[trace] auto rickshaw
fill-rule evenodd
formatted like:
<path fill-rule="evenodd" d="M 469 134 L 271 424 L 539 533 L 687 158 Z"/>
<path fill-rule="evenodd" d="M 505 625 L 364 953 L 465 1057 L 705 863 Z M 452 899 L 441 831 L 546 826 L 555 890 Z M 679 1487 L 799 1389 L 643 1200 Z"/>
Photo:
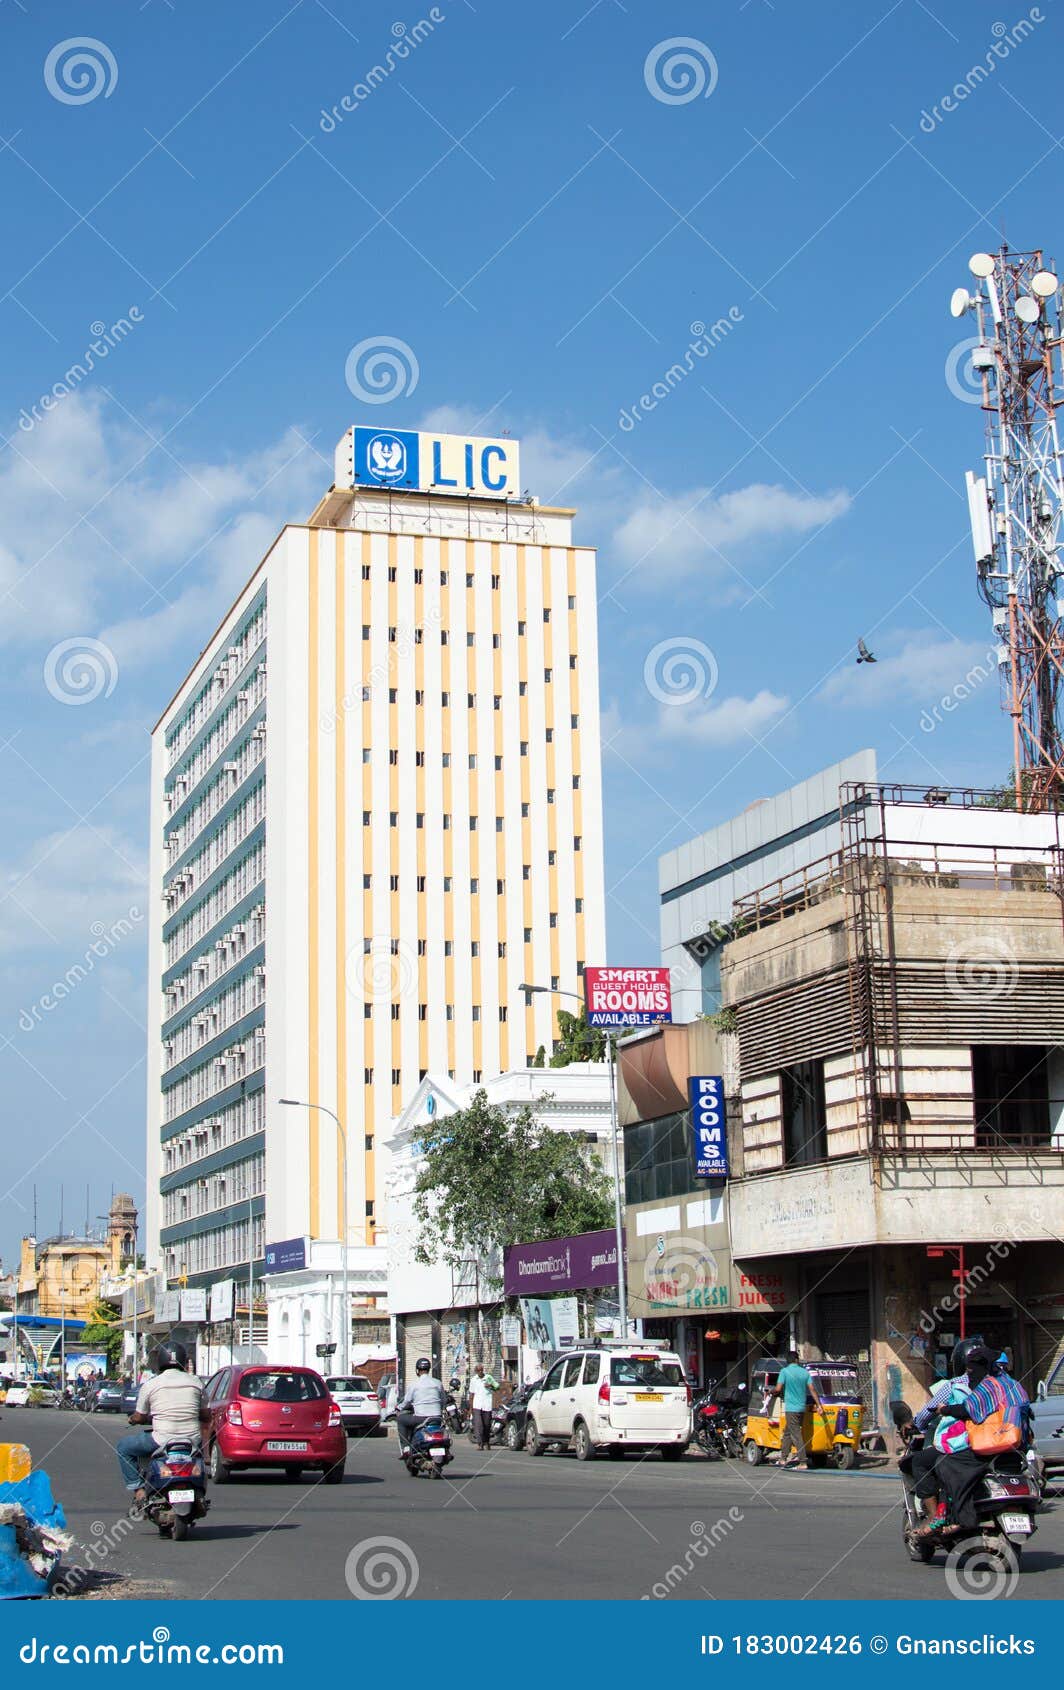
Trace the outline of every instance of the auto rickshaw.
<path fill-rule="evenodd" d="M 859 1390 L 856 1364 L 844 1360 L 804 1362 L 823 1407 L 818 1411 L 809 1401 L 803 1419 L 803 1433 L 810 1465 L 826 1465 L 829 1460 L 842 1471 L 854 1467 L 860 1442 L 864 1408 Z M 767 1454 L 781 1450 L 783 1415 L 777 1396 L 776 1382 L 785 1362 L 777 1358 L 765 1358 L 754 1367 L 749 1409 L 743 1437 L 743 1457 L 754 1466 L 764 1461 Z"/>

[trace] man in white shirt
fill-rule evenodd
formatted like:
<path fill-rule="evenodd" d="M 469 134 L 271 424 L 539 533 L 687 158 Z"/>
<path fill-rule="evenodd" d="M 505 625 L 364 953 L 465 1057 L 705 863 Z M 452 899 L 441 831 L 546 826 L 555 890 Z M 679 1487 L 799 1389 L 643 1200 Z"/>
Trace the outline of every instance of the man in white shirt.
<path fill-rule="evenodd" d="M 476 1447 L 481 1450 L 486 1450 L 490 1444 L 491 1421 L 494 1404 L 494 1391 L 497 1383 L 490 1375 L 486 1375 L 483 1364 L 478 1363 L 474 1368 L 470 1386 L 470 1403 L 472 1412 L 473 1434 Z"/>
<path fill-rule="evenodd" d="M 209 1416 L 204 1402 L 202 1381 L 188 1370 L 188 1354 L 183 1344 L 168 1341 L 160 1347 L 157 1358 L 158 1372 L 140 1387 L 135 1411 L 128 1417 L 131 1426 L 150 1426 L 150 1430 L 133 1434 L 119 1441 L 116 1451 L 123 1481 L 138 1503 L 146 1494 L 142 1481 L 143 1463 L 158 1449 L 172 1439 L 186 1438 L 198 1444 L 209 1426 Z"/>

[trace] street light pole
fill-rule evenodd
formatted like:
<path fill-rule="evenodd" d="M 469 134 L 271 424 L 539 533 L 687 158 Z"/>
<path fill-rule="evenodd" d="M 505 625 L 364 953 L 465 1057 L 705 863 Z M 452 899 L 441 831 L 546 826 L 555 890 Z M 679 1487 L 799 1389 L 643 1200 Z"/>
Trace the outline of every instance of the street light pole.
<path fill-rule="evenodd" d="M 289 1098 L 282 1098 L 278 1101 L 283 1105 L 319 1111 L 329 1116 L 336 1125 L 342 1144 L 342 1191 L 343 1235 L 341 1240 L 342 1256 L 342 1282 L 343 1316 L 341 1324 L 342 1345 L 341 1350 L 342 1363 L 341 1372 L 346 1376 L 349 1371 L 350 1328 L 350 1311 L 348 1281 L 348 1240 L 349 1224 L 348 1201 L 348 1139 L 346 1130 L 337 1114 L 323 1105 Z"/>
<path fill-rule="evenodd" d="M 619 1120 L 615 1074 L 615 1046 L 612 1034 L 607 1031 L 606 1038 L 608 1058 L 613 1181 L 614 1185 L 614 1224 L 617 1258 L 617 1275 L 620 1333 L 621 1338 L 627 1338 L 629 1329 L 627 1303 L 627 1287 L 625 1261 L 625 1244 L 621 1189 L 621 1159 L 619 1149 Z M 585 1003 L 578 993 L 551 987 L 522 983 L 518 989 L 529 995 L 537 994 L 570 997 L 583 1008 Z"/>

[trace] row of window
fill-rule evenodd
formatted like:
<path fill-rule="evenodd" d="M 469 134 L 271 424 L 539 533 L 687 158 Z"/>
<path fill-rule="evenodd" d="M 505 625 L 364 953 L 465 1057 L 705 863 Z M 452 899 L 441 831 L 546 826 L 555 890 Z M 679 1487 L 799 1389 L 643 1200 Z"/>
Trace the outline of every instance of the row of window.
<path fill-rule="evenodd" d="M 265 1028 L 261 1025 L 243 1040 L 233 1043 L 169 1087 L 164 1089 L 164 1122 L 170 1122 L 186 1111 L 204 1102 L 263 1066 L 265 1059 Z"/>
<path fill-rule="evenodd" d="M 362 580 L 368 582 L 372 579 L 373 567 L 372 563 L 363 563 L 361 572 Z M 412 571 L 414 585 L 423 584 L 424 572 L 423 567 L 415 566 Z M 387 579 L 389 583 L 396 583 L 398 576 L 398 567 L 390 564 L 387 568 Z M 465 583 L 467 590 L 475 587 L 475 574 L 467 570 L 465 574 Z M 449 583 L 449 571 L 442 568 L 439 572 L 439 584 L 446 587 Z M 497 572 L 490 576 L 492 590 L 499 590 L 501 583 L 501 577 Z M 576 610 L 576 596 L 569 594 L 567 598 L 567 607 L 570 612 Z M 544 623 L 549 623 L 551 619 L 551 608 L 544 608 L 542 614 Z M 523 620 L 518 622 L 518 633 L 524 635 L 526 626 Z"/>
<path fill-rule="evenodd" d="M 262 722 L 234 756 L 218 769 L 215 777 L 178 826 L 166 836 L 169 862 L 177 859 L 230 799 L 234 791 L 250 774 L 265 755 L 266 725 Z"/>
<path fill-rule="evenodd" d="M 208 1175 L 197 1178 L 164 1194 L 162 1225 L 169 1226 L 262 1194 L 265 1188 L 265 1156 L 260 1153 Z"/>
<path fill-rule="evenodd" d="M 246 798 L 183 869 L 166 884 L 165 891 L 169 914 L 182 907 L 213 871 L 220 866 L 265 816 L 265 781 L 259 781 Z"/>
<path fill-rule="evenodd" d="M 199 903 L 179 925 L 167 940 L 167 965 L 171 966 L 236 904 L 263 880 L 265 869 L 265 844 L 261 841 L 208 896 Z"/>
<path fill-rule="evenodd" d="M 254 1216 L 250 1226 L 247 1217 L 224 1226 L 166 1246 L 166 1272 L 168 1279 L 187 1274 L 197 1274 L 247 1263 L 249 1259 L 258 1260 L 263 1257 L 265 1246 L 265 1221 L 263 1216 Z"/>
<path fill-rule="evenodd" d="M 415 888 L 418 894 L 427 893 L 429 877 L 419 873 L 415 879 Z M 401 888 L 401 875 L 392 872 L 388 877 L 390 893 L 398 893 Z M 469 881 L 470 895 L 479 896 L 481 891 L 481 881 L 479 876 L 472 876 Z M 446 894 L 454 891 L 453 875 L 443 874 L 441 890 Z M 373 872 L 367 872 L 362 875 L 363 891 L 373 890 Z M 522 867 L 522 882 L 530 882 L 532 877 L 531 865 L 525 863 Z M 506 888 L 505 878 L 498 878 L 496 882 L 497 896 L 504 895 Z M 554 866 L 557 861 L 557 850 L 551 849 L 548 853 L 548 866 Z M 583 899 L 578 897 L 575 901 L 575 914 L 583 913 Z M 574 839 L 575 849 L 580 850 L 580 835 Z M 551 926 L 557 926 L 556 913 L 551 920 Z M 506 954 L 500 950 L 500 955 Z"/>
<path fill-rule="evenodd" d="M 264 602 L 255 613 L 237 641 L 230 646 L 200 691 L 192 705 L 175 728 L 171 730 L 167 740 L 168 768 L 172 768 L 184 750 L 216 707 L 220 698 L 243 668 L 265 634 L 266 622 L 266 606 Z"/>
<path fill-rule="evenodd" d="M 223 752 L 225 747 L 266 695 L 267 672 L 266 663 L 262 660 L 248 681 L 174 780 L 172 789 L 175 805 L 194 787 L 202 776 Z"/>
<path fill-rule="evenodd" d="M 164 989 L 166 1017 L 171 1016 L 226 973 L 251 949 L 262 943 L 265 935 L 265 904 L 260 904 L 251 911 L 243 922 L 233 925 Z"/>
<path fill-rule="evenodd" d="M 252 973 L 244 976 L 206 1005 L 178 1029 L 170 1039 L 164 1040 L 163 1054 L 165 1070 L 170 1068 L 194 1052 L 265 1001 L 265 966 L 260 964 Z"/>
<path fill-rule="evenodd" d="M 163 1174 L 174 1172 L 263 1130 L 265 1126 L 265 1091 L 261 1089 L 244 1096 L 222 1109 L 217 1116 L 200 1122 L 174 1136 L 162 1146 Z"/>

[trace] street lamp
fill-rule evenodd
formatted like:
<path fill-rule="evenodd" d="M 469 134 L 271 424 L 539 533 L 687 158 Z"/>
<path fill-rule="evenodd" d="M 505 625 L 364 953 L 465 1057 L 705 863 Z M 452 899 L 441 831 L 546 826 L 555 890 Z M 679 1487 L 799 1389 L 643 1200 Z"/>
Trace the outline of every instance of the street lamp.
<path fill-rule="evenodd" d="M 278 1099 L 281 1105 L 320 1111 L 329 1116 L 335 1124 L 342 1142 L 342 1207 L 343 1213 L 342 1260 L 342 1282 L 343 1316 L 341 1327 L 342 1347 L 341 1351 L 342 1363 L 341 1372 L 346 1376 L 349 1370 L 350 1311 L 348 1285 L 348 1140 L 346 1131 L 338 1115 L 324 1105 L 287 1098 Z"/>
<path fill-rule="evenodd" d="M 608 1055 L 613 1176 L 614 1182 L 614 1225 L 617 1255 L 617 1272 L 620 1336 L 628 1338 L 627 1291 L 625 1261 L 625 1243 L 622 1213 L 619 1143 L 619 1125 L 614 1068 L 615 1051 L 612 1037 L 607 1030 L 606 1039 Z M 583 1008 L 584 1001 L 577 992 L 523 982 L 518 989 L 528 995 L 538 994 L 571 998 Z"/>

